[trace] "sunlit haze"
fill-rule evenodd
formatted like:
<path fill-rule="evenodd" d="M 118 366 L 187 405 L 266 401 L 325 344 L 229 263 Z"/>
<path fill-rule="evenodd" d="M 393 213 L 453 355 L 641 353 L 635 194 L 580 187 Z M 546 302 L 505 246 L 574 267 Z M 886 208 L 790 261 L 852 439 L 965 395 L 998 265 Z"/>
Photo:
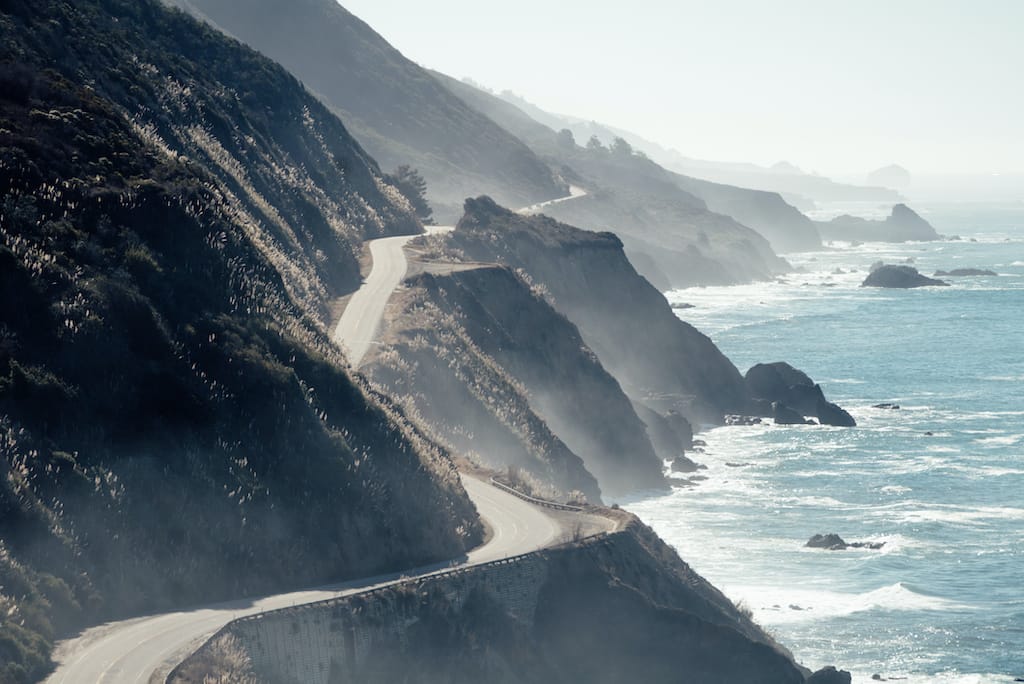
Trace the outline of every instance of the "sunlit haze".
<path fill-rule="evenodd" d="M 719 2 L 644 0 L 625 3 L 531 0 L 499 4 L 459 0 L 413 3 L 403 0 L 349 0 L 341 4 L 366 21 L 411 59 L 459 78 L 468 77 L 495 90 L 513 90 L 546 109 L 593 119 L 628 129 L 696 158 L 772 164 L 785 159 L 806 170 L 834 174 L 858 174 L 894 162 L 917 172 L 1024 172 L 1024 89 L 1019 87 L 1020 68 L 1024 63 L 1024 3 L 1015 0 L 927 1 L 864 0 L 856 3 L 791 0 L 781 3 L 741 0 Z"/>

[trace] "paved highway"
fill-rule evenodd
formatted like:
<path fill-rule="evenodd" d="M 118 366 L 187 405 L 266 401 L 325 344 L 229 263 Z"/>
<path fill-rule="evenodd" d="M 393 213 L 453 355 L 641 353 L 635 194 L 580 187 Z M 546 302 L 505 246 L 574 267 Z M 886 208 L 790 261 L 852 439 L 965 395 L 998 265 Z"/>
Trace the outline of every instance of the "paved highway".
<path fill-rule="evenodd" d="M 407 261 L 403 247 L 417 235 L 409 235 L 376 239 L 369 242 L 372 264 L 371 271 L 360 288 L 350 299 L 333 333 L 333 340 L 345 349 L 348 358 L 353 367 L 357 368 L 374 340 L 387 303 L 392 293 L 404 277 L 407 270 Z M 453 227 L 427 226 L 428 234 L 450 231 Z"/>
<path fill-rule="evenodd" d="M 250 600 L 235 601 L 101 625 L 88 630 L 78 637 L 59 643 L 54 656 L 59 668 L 46 680 L 47 684 L 148 684 L 162 681 L 171 668 L 183 659 L 226 623 L 238 617 L 336 597 L 420 575 L 448 570 L 453 567 L 480 564 L 540 549 L 563 540 L 566 533 L 560 524 L 541 509 L 469 476 L 463 476 L 463 484 L 490 530 L 490 540 L 461 558 L 427 567 L 406 570 L 401 573 L 365 578 L 344 583 Z"/>
<path fill-rule="evenodd" d="M 339 584 L 249 600 L 235 601 L 110 623 L 88 629 L 78 637 L 58 643 L 53 656 L 58 668 L 44 681 L 49 684 L 161 684 L 170 670 L 230 620 L 248 615 L 341 596 L 417 576 L 448 570 L 454 567 L 480 564 L 541 549 L 563 540 L 571 531 L 542 509 L 472 477 L 462 475 L 463 485 L 489 529 L 489 541 L 460 558 L 423 568 L 408 569 L 400 573 L 359 579 Z M 372 342 L 389 298 L 404 276 L 408 265 L 402 247 L 415 236 L 399 236 L 370 241 L 373 268 L 360 289 L 354 294 L 334 332 L 333 339 L 347 350 L 352 365 L 357 366 Z M 592 529 L 611 529 L 611 521 L 593 515 L 576 516 Z M 428 232 L 444 232 L 452 227 L 430 227 Z"/>

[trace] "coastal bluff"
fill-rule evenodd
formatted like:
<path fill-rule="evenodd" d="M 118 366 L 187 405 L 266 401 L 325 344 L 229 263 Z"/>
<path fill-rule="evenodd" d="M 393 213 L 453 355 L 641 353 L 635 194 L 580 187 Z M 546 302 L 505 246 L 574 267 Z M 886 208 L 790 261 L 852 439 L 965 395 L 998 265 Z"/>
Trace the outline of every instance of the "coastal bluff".
<path fill-rule="evenodd" d="M 214 635 L 198 652 L 171 673 L 168 684 L 195 684 L 210 676 L 240 681 L 324 684 L 339 682 L 379 683 L 400 681 L 414 671 L 419 682 L 627 681 L 631 672 L 643 672 L 646 683 L 675 682 L 683 671 L 696 682 L 802 683 L 809 674 L 783 649 L 635 518 L 622 513 L 627 522 L 619 531 L 569 542 L 562 546 L 470 568 L 427 576 L 353 595 L 236 620 Z"/>

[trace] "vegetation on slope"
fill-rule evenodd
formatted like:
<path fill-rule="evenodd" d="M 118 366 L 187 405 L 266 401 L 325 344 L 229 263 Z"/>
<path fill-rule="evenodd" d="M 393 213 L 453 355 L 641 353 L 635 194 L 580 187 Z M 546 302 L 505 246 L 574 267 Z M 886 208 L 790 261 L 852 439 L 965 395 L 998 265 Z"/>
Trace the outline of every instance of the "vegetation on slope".
<path fill-rule="evenodd" d="M 600 501 L 600 487 L 581 459 L 552 430 L 531 405 L 528 389 L 479 344 L 470 331 L 488 323 L 465 315 L 460 304 L 477 305 L 466 292 L 458 303 L 445 296 L 445 286 L 452 287 L 451 279 L 427 274 L 409 279 L 406 290 L 394 298 L 389 306 L 386 344 L 372 352 L 367 365 L 368 373 L 388 394 L 399 398 L 458 452 L 491 469 L 512 469 L 519 481 L 537 495 L 565 499 L 578 491 L 592 501 Z M 527 294 L 519 299 L 532 298 L 524 285 Z"/>
<path fill-rule="evenodd" d="M 342 8 L 335 0 L 171 0 L 176 4 L 195 12 L 289 68 L 346 121 L 361 142 L 387 170 L 403 164 L 418 168 L 428 182 L 430 200 L 439 221 L 456 221 L 464 198 L 486 192 L 509 206 L 524 206 L 566 194 L 566 186 L 525 144 L 449 92 L 430 73 L 409 60 L 363 22 Z"/>
<path fill-rule="evenodd" d="M 632 399 L 656 408 L 663 414 L 674 408 L 693 421 L 719 421 L 724 413 L 742 413 L 748 406 L 748 396 L 740 373 L 706 336 L 677 318 L 663 296 L 633 268 L 625 256 L 621 241 L 613 234 L 584 231 L 543 216 L 530 217 L 516 214 L 495 204 L 489 197 L 466 202 L 466 213 L 454 232 L 443 238 L 440 246 L 456 257 L 473 261 L 500 262 L 527 273 L 534 283 L 549 292 L 554 307 L 577 326 L 584 341 Z"/>
<path fill-rule="evenodd" d="M 584 342 L 575 326 L 543 299 L 542 294 L 505 266 L 462 270 L 446 276 L 423 275 L 407 284 L 414 293 L 403 302 L 392 327 L 400 335 L 401 353 L 383 352 L 379 362 L 388 368 L 370 367 L 374 378 L 388 377 L 387 387 L 410 393 L 423 413 L 447 413 L 443 423 L 470 437 L 470 446 L 491 467 L 520 466 L 538 477 L 546 476 L 526 461 L 504 461 L 505 451 L 490 443 L 498 435 L 470 417 L 477 411 L 454 400 L 451 390 L 440 401 L 436 387 L 454 382 L 427 375 L 426 366 L 450 375 L 477 356 L 500 368 L 510 378 L 502 383 L 519 390 L 513 394 L 483 388 L 475 403 L 480 409 L 501 410 L 497 397 L 514 397 L 523 412 L 533 412 L 579 459 L 607 496 L 618 496 L 626 492 L 665 486 L 661 463 L 652 446 L 645 427 L 619 385 Z M 565 494 L 573 488 L 568 481 L 544 477 Z M 466 342 L 453 344 L 449 335 L 440 333 L 451 325 Z M 423 347 L 414 353 L 407 341 L 413 335 Z M 595 492 L 576 486 L 596 502 Z M 453 359 L 448 363 L 437 363 L 432 357 Z M 485 375 L 476 372 L 473 381 L 480 382 Z"/>
<path fill-rule="evenodd" d="M 480 526 L 449 459 L 388 401 L 351 378 L 324 329 L 326 300 L 359 282 L 354 254 L 365 236 L 419 229 L 410 207 L 336 120 L 279 67 L 194 21 L 148 0 L 10 1 L 0 17 L 0 484 L 0 682 L 30 681 L 45 672 L 51 639 L 82 624 L 116 616 L 366 574 L 458 555 L 479 538 Z"/>

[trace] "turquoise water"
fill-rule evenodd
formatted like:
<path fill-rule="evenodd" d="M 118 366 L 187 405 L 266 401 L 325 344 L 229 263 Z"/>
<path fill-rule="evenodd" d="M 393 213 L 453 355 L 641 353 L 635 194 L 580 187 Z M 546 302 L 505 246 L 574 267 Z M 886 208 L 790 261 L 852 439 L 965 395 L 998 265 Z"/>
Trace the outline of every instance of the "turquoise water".
<path fill-rule="evenodd" d="M 935 206 L 925 214 L 941 233 L 962 235 L 964 240 L 890 245 L 876 243 L 789 256 L 794 265 L 807 270 L 768 284 L 668 292 L 669 300 L 696 305 L 678 313 L 712 337 L 742 371 L 758 361 L 787 360 L 822 384 L 826 394 L 856 416 L 858 428 L 752 426 L 717 428 L 700 435 L 709 445 L 694 457 L 708 466 L 708 479 L 695 488 L 623 502 L 677 548 L 684 559 L 733 598 L 753 610 L 755 618 L 811 668 L 833 663 L 853 672 L 855 681 L 868 682 L 874 673 L 911 682 L 1006 682 L 1024 673 L 1024 204 L 987 207 L 972 205 Z M 999 276 L 952 279 L 953 287 L 898 291 L 858 287 L 869 265 L 879 259 L 893 264 L 911 260 L 924 273 L 969 266 L 995 270 Z M 821 551 L 802 547 L 811 534 L 837 532 L 848 541 L 884 541 L 882 550 Z M 898 402 L 900 411 L 871 408 L 879 402 Z"/>

